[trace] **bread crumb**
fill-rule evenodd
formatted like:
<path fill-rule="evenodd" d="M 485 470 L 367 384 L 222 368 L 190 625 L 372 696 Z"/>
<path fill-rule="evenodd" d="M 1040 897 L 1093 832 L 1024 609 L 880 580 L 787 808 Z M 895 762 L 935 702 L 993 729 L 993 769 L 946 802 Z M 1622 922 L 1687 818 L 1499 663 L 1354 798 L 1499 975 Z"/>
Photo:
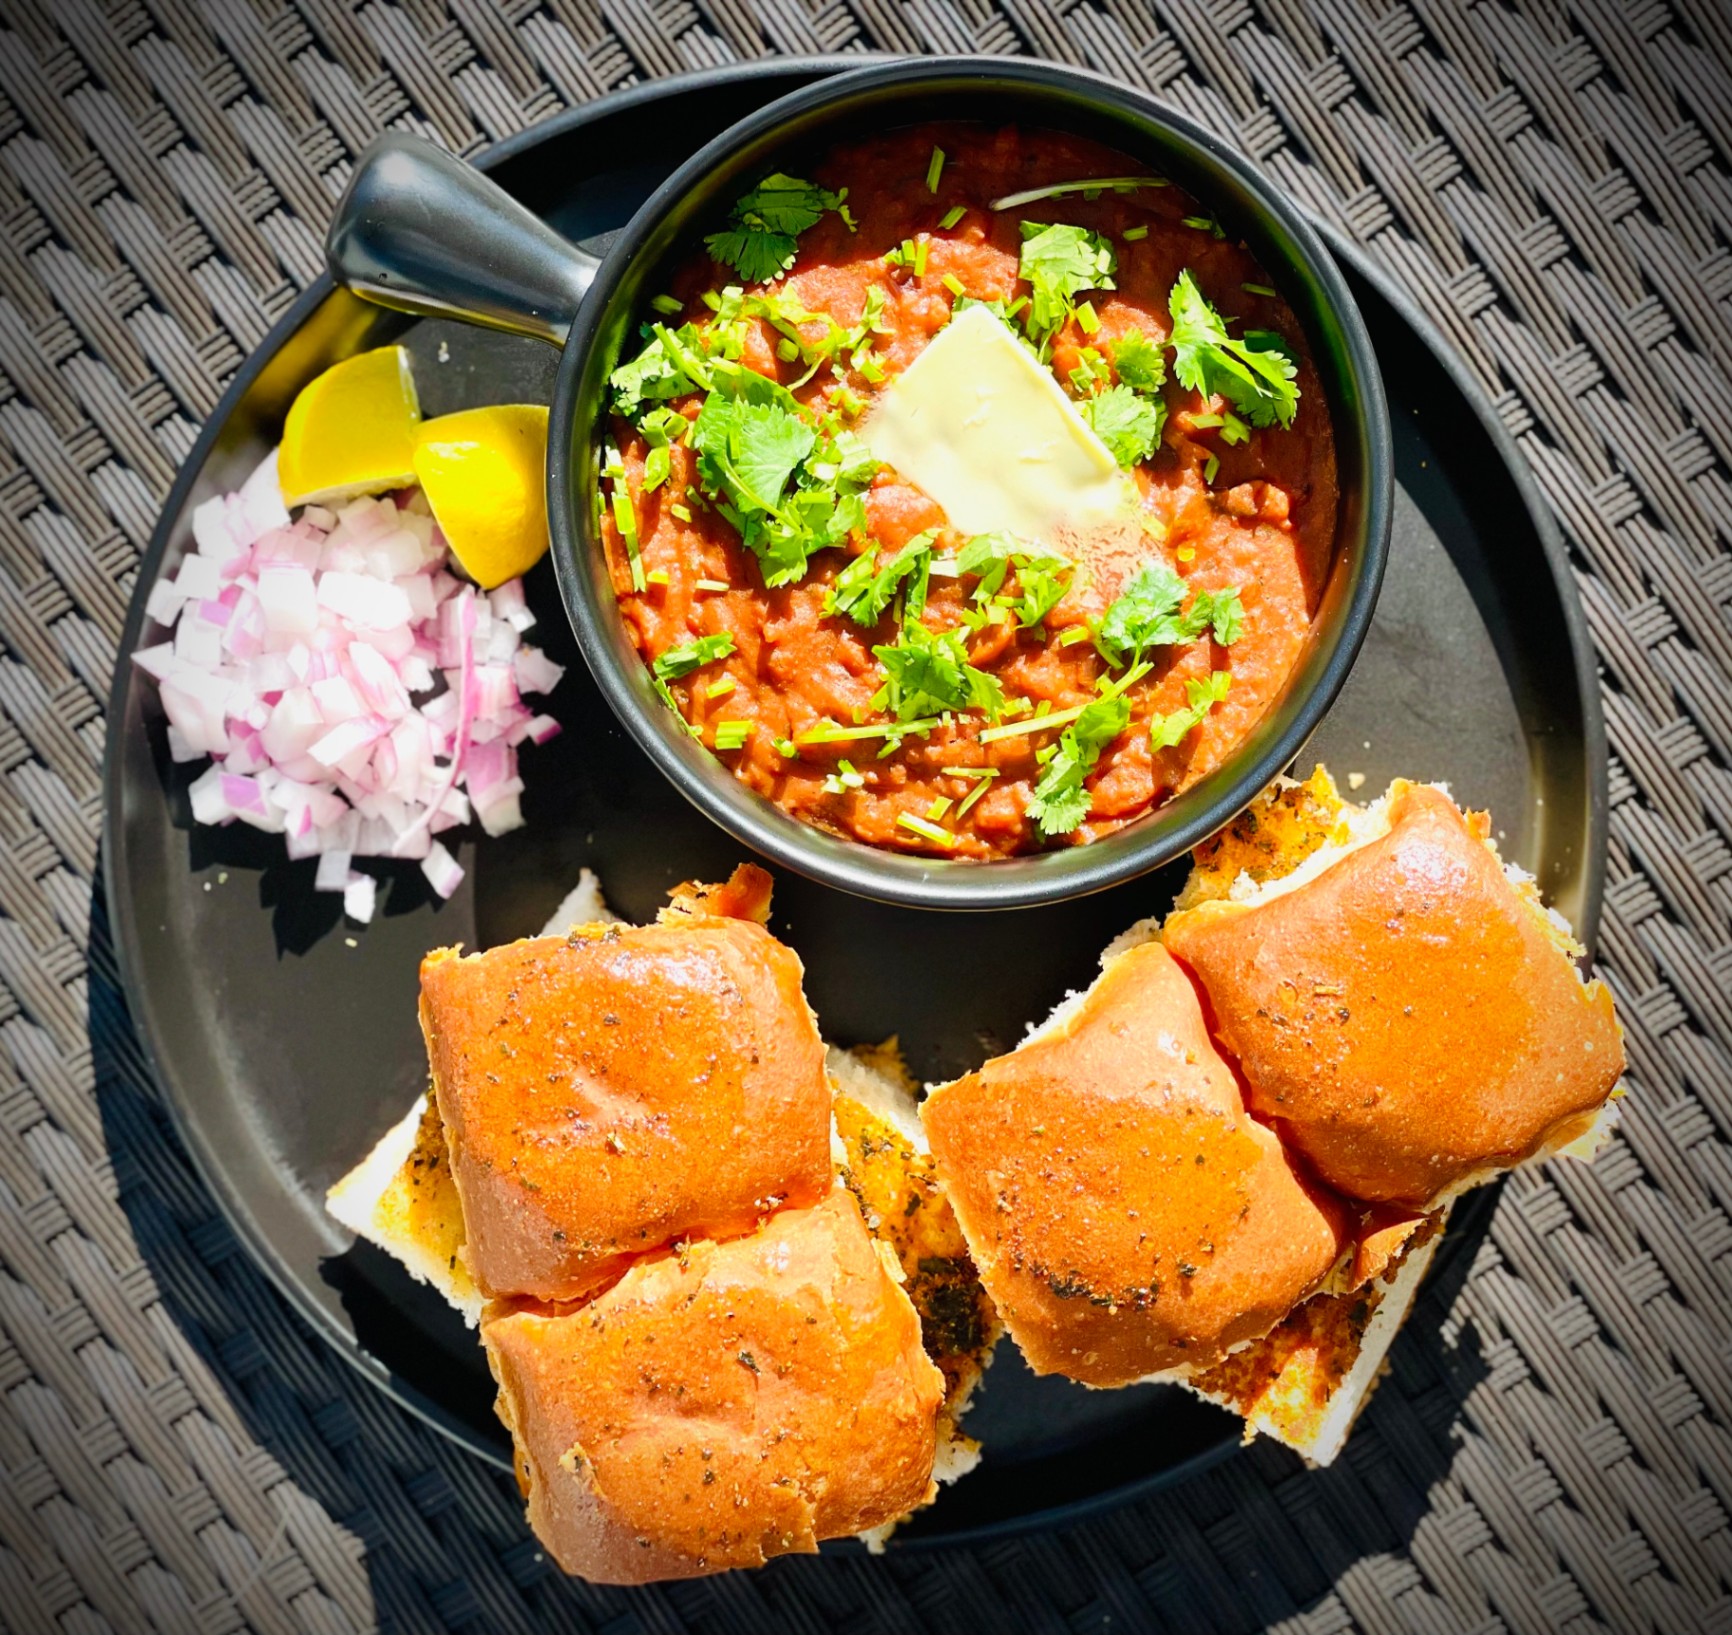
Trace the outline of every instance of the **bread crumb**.
<path fill-rule="evenodd" d="M 1359 772 L 1349 772 L 1348 777 L 1349 790 L 1356 791 L 1366 783 L 1366 774 Z"/>

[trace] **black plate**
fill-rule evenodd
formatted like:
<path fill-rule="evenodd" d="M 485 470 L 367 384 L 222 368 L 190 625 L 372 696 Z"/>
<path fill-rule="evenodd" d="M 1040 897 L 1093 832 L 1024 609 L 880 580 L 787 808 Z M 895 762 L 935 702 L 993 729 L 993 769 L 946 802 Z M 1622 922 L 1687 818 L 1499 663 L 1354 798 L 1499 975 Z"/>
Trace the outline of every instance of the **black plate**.
<path fill-rule="evenodd" d="M 312 863 L 287 864 L 276 836 L 191 828 L 184 771 L 168 764 L 155 692 L 122 663 L 112 696 L 106 789 L 108 893 L 130 1005 L 181 1134 L 239 1237 L 300 1313 L 381 1388 L 477 1453 L 503 1465 L 508 1444 L 491 1411 L 492 1388 L 474 1334 L 435 1296 L 323 1215 L 322 1196 L 424 1088 L 425 1064 L 415 1016 L 416 966 L 427 949 L 457 941 L 480 947 L 536 931 L 585 864 L 597 870 L 620 913 L 646 919 L 678 880 L 724 876 L 741 852 L 663 781 L 606 710 L 575 652 L 546 563 L 529 580 L 540 640 L 570 669 L 552 703 L 567 733 L 525 757 L 527 830 L 461 848 L 469 877 L 450 904 L 436 904 L 411 866 L 392 879 L 374 925 L 346 933 L 335 898 L 311 892 Z M 1355 672 L 1311 747 L 1343 779 L 1362 773 L 1368 795 L 1396 774 L 1450 781 L 1461 800 L 1492 809 L 1505 855 L 1525 865 L 1591 942 L 1605 855 L 1605 741 L 1581 614 L 1557 536 L 1489 407 L 1418 314 L 1346 245 L 1333 239 L 1374 337 L 1390 397 L 1398 485 L 1394 540 L 1380 610 Z M 942 915 L 876 905 L 790 876 L 778 880 L 774 928 L 799 950 L 827 1037 L 853 1043 L 899 1031 L 916 1073 L 933 1080 L 969 1069 L 1091 976 L 1100 947 L 1131 922 L 1166 908 L 1183 870 L 1172 869 L 1079 902 L 996 914 Z M 986 1443 L 986 1462 L 898 1538 L 947 1538 L 1032 1525 L 1162 1484 L 1233 1449 L 1238 1422 L 1168 1386 L 1104 1393 L 1030 1376 L 1007 1347 L 991 1371 L 968 1428 Z M 410 347 L 428 414 L 483 401 L 547 400 L 553 350 L 442 322 L 407 325 L 319 283 L 274 330 L 220 404 L 177 482 L 141 572 L 122 651 L 139 644 L 147 588 L 185 549 L 191 506 L 242 479 L 275 439 L 289 399 L 308 378 L 347 352 L 400 335 Z M 496 178 L 574 239 L 618 228 L 655 183 L 700 143 L 748 110 L 841 64 L 769 62 L 640 87 L 573 112 L 497 149 L 487 162 Z"/>

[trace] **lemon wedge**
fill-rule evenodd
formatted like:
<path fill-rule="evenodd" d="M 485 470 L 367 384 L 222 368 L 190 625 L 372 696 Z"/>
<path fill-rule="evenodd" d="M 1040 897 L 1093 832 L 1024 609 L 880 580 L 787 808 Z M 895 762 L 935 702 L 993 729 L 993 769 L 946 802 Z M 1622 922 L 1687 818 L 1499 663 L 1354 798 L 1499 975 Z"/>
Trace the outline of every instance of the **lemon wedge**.
<path fill-rule="evenodd" d="M 478 585 L 489 590 L 528 570 L 549 547 L 545 476 L 549 411 L 542 405 L 481 406 L 424 422 L 414 450 L 413 467 L 438 524 L 461 566 Z"/>
<path fill-rule="evenodd" d="M 421 416 L 407 352 L 397 345 L 358 354 L 321 373 L 298 394 L 287 417 L 277 463 L 283 502 L 291 508 L 307 504 L 335 505 L 362 495 L 408 486 L 414 481 L 413 457 Z"/>

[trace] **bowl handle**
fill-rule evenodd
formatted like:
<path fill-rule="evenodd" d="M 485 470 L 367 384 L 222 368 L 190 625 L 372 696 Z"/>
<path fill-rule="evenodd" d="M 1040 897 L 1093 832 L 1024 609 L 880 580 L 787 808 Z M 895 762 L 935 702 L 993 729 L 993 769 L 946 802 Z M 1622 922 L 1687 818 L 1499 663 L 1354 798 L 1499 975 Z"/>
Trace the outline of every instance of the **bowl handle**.
<path fill-rule="evenodd" d="M 423 138 L 390 132 L 377 137 L 360 156 L 333 216 L 326 240 L 327 260 L 337 281 L 375 304 L 410 313 L 449 317 L 561 345 L 600 262 L 571 244 L 475 169 Z"/>

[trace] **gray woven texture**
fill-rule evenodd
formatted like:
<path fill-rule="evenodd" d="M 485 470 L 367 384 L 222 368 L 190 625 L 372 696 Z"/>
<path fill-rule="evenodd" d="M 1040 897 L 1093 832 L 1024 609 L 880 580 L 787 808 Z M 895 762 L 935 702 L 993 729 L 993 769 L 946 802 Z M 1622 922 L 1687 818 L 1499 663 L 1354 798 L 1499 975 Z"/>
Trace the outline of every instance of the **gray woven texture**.
<path fill-rule="evenodd" d="M 963 1630 L 1732 1631 L 1732 667 L 1732 16 L 1719 0 L 1487 0 L 905 0 L 117 0 L 0 0 L 0 1626 L 30 1632 L 588 1631 Z M 376 1395 L 299 1325 L 239 1249 L 167 1128 L 122 1010 L 104 925 L 92 919 L 105 691 L 137 562 L 173 473 L 226 380 L 320 265 L 319 236 L 352 154 L 386 124 L 419 129 L 464 152 L 631 81 L 752 56 L 875 48 L 1035 54 L 1092 66 L 1155 92 L 1223 135 L 1366 248 L 1409 290 L 1482 378 L 1564 526 L 1603 668 L 1615 804 L 1602 960 L 1627 1026 L 1633 1091 L 1618 1144 L 1592 1169 L 1565 1165 L 1509 1183 L 1475 1259 L 1430 1292 L 1364 1425 L 1328 1474 L 1261 1446 L 1168 1496 L 1067 1531 L 963 1551 L 815 1562 L 629 1595 L 565 1583 L 540 1559 L 508 1484 Z"/>

